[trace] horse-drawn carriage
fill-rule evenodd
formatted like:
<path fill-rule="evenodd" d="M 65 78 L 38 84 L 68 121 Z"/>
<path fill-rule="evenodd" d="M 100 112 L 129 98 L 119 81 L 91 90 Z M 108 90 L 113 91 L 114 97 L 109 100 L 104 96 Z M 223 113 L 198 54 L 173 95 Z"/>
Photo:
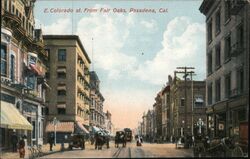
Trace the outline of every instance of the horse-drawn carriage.
<path fill-rule="evenodd" d="M 125 146 L 126 148 L 126 142 L 127 138 L 126 137 L 126 133 L 123 131 L 118 131 L 116 132 L 115 141 L 115 147 L 119 147 L 120 142 L 124 148 Z"/>
<path fill-rule="evenodd" d="M 198 124 L 194 132 L 194 144 L 193 151 L 194 157 L 240 157 L 247 156 L 245 155 L 249 152 L 245 152 L 248 151 L 242 148 L 244 147 L 238 143 L 234 137 L 214 138 L 211 140 L 207 137 L 209 136 L 205 136 L 204 129 L 202 131 L 202 126 Z M 243 144 L 245 147 L 249 145 L 247 144 Z M 241 135 L 240 138 L 242 138 Z"/>

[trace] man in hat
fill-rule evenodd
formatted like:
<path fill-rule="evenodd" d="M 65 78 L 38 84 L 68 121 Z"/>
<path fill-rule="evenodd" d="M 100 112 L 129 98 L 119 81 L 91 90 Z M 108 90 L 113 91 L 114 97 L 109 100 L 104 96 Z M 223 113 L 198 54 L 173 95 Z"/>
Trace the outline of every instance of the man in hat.
<path fill-rule="evenodd" d="M 16 152 L 17 150 L 17 148 L 18 138 L 16 134 L 16 130 L 14 128 L 13 133 L 11 137 L 12 149 L 13 152 Z"/>

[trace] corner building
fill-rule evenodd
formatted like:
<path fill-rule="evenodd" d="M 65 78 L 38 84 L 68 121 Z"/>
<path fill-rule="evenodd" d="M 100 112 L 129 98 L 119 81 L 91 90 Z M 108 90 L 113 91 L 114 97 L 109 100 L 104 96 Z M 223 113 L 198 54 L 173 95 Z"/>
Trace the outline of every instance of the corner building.
<path fill-rule="evenodd" d="M 207 24 L 206 33 L 206 52 L 207 72 L 206 83 L 207 97 L 206 101 L 207 109 L 208 130 L 211 137 L 239 136 L 240 131 L 239 128 L 240 124 L 244 123 L 248 124 L 249 112 L 249 49 L 250 39 L 249 35 L 250 23 L 250 2 L 246 0 L 235 0 L 227 1 L 223 0 L 219 1 L 211 0 L 204 0 L 199 9 L 206 17 L 206 26 Z"/>
<path fill-rule="evenodd" d="M 56 124 L 57 131 L 57 138 L 59 142 L 66 136 L 64 135 L 69 135 L 72 133 L 80 132 L 88 134 L 89 121 L 89 117 L 90 111 L 89 112 L 90 96 L 90 77 L 89 68 L 91 62 L 78 36 L 74 35 L 45 35 L 44 38 L 46 49 L 49 55 L 49 71 L 47 75 L 48 82 L 51 88 L 46 95 L 48 104 L 47 111 L 48 115 L 47 118 L 46 133 L 54 133 L 54 125 L 56 120 L 60 121 Z"/>

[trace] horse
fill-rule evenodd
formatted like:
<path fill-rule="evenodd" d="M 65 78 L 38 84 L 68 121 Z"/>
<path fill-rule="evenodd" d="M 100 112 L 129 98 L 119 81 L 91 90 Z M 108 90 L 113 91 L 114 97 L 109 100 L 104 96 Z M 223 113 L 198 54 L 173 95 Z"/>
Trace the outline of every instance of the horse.
<path fill-rule="evenodd" d="M 105 141 L 105 137 L 99 132 L 98 131 L 95 135 L 95 149 L 99 149 L 97 150 L 102 149 L 103 144 L 104 146 Z"/>
<path fill-rule="evenodd" d="M 119 143 L 122 143 L 123 147 L 126 147 L 126 134 L 122 131 L 118 131 L 120 132 L 116 132 L 115 141 L 115 147 L 119 148 L 117 147 L 119 147 Z"/>

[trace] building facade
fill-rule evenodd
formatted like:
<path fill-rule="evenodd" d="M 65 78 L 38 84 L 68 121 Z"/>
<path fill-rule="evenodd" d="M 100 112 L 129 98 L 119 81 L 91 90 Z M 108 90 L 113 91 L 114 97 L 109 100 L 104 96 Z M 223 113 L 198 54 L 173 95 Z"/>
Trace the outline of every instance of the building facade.
<path fill-rule="evenodd" d="M 173 110 L 169 113 L 174 115 L 172 116 L 173 120 L 171 120 L 170 128 L 171 136 L 179 137 L 181 136 L 192 135 L 194 126 L 200 118 L 201 118 L 204 123 L 206 123 L 206 112 L 205 102 L 206 96 L 205 85 L 205 81 L 192 81 L 188 80 L 185 87 L 185 81 L 181 80 L 174 76 L 174 80 L 170 84 L 170 97 L 171 102 L 170 104 L 172 108 L 169 110 Z M 185 100 L 185 88 L 186 86 L 187 95 Z M 185 121 L 187 130 L 183 129 L 185 128 Z M 185 105 L 187 110 L 185 113 Z"/>
<path fill-rule="evenodd" d="M 165 87 L 162 91 L 162 131 L 163 141 L 169 140 L 170 134 L 170 107 L 171 109 L 170 104 L 170 87 L 169 85 Z"/>
<path fill-rule="evenodd" d="M 1 137 L 0 148 L 10 148 L 10 138 L 15 130 L 18 136 L 27 135 L 27 145 L 34 145 L 43 144 L 43 130 L 45 118 L 44 110 L 45 104 L 45 93 L 47 86 L 45 78 L 47 55 L 44 49 L 42 35 L 42 31 L 39 29 L 34 29 L 34 19 L 33 10 L 35 1 L 29 0 L 25 1 L 21 0 L 3 0 L 1 3 L 1 76 L 1 107 L 4 109 L 1 109 Z"/>
<path fill-rule="evenodd" d="M 54 132 L 54 127 L 57 123 L 58 136 L 59 140 L 64 137 L 64 134 L 69 134 L 78 131 L 85 133 L 88 133 L 87 129 L 89 128 L 89 118 L 90 110 L 89 112 L 90 94 L 90 77 L 89 68 L 91 62 L 78 36 L 74 35 L 43 35 L 46 49 L 49 55 L 49 70 L 47 74 L 48 82 L 51 88 L 51 90 L 47 92 L 46 97 L 47 95 L 46 102 L 48 103 L 47 112 L 47 119 L 46 132 Z"/>
<path fill-rule="evenodd" d="M 247 122 L 248 124 L 249 112 L 249 44 L 250 39 L 249 35 L 250 23 L 250 2 L 246 0 L 236 1 L 238 0 L 226 1 L 214 1 L 204 0 L 199 9 L 206 17 L 206 26 L 207 24 L 206 33 L 206 51 L 207 59 L 206 57 L 207 65 L 206 82 L 207 96 L 206 103 L 207 107 L 208 129 L 211 137 L 239 136 L 239 127 L 240 123 Z"/>
<path fill-rule="evenodd" d="M 113 130 L 114 128 L 114 126 L 112 122 L 112 115 L 107 109 L 107 113 L 106 111 L 104 118 L 104 124 L 105 122 L 104 127 L 104 129 L 108 131 L 112 137 L 113 136 L 115 135 L 115 134 Z"/>
<path fill-rule="evenodd" d="M 156 134 L 155 134 L 157 139 L 161 139 L 161 141 L 163 136 L 162 135 L 162 96 L 163 98 L 162 93 L 162 91 L 160 91 L 157 95 L 155 99 L 155 118 L 156 122 L 155 120 L 156 126 L 155 124 L 156 128 Z"/>
<path fill-rule="evenodd" d="M 96 73 L 97 72 L 91 71 L 90 74 L 90 95 L 91 99 L 90 112 L 90 118 L 89 123 L 90 121 L 90 126 L 95 126 L 100 128 L 104 128 L 105 124 L 104 117 L 105 119 L 105 114 L 103 111 L 103 104 L 104 100 L 105 100 L 100 91 L 100 81 Z M 108 114 L 109 116 L 107 116 L 111 118 L 111 115 L 112 114 Z"/>

